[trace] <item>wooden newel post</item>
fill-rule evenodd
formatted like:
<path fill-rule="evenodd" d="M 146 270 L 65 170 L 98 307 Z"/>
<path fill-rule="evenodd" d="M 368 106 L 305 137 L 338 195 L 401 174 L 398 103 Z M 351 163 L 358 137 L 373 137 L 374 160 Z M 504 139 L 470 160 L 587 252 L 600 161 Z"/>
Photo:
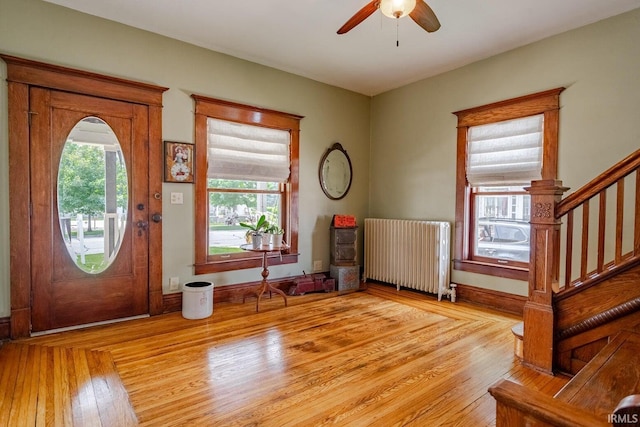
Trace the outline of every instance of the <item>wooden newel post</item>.
<path fill-rule="evenodd" d="M 559 266 L 560 222 L 555 216 L 556 205 L 561 199 L 563 194 L 568 188 L 562 186 L 562 182 L 555 180 L 541 180 L 532 182 L 531 186 L 525 189 L 531 194 L 529 287 L 529 297 L 524 308 L 523 363 L 528 366 L 547 373 L 553 374 L 554 316 L 552 302 L 554 289 L 557 285 Z"/>

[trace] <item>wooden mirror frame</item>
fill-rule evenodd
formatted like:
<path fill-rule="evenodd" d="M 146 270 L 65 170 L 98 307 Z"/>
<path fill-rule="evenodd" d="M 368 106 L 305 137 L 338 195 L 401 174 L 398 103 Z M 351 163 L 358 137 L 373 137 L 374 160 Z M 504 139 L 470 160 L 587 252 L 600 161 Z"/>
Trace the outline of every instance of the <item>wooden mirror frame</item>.
<path fill-rule="evenodd" d="M 332 200 L 339 200 L 345 197 L 349 190 L 352 182 L 353 172 L 351 161 L 346 151 L 340 143 L 336 142 L 326 151 L 321 160 L 319 167 L 319 175 L 320 185 L 325 195 Z M 348 177 L 348 182 L 344 183 L 346 185 L 343 190 L 329 188 L 328 184 L 325 179 L 325 168 L 328 167 L 327 163 L 329 156 L 334 153 L 342 154 L 344 157 L 345 165 L 348 166 Z"/>

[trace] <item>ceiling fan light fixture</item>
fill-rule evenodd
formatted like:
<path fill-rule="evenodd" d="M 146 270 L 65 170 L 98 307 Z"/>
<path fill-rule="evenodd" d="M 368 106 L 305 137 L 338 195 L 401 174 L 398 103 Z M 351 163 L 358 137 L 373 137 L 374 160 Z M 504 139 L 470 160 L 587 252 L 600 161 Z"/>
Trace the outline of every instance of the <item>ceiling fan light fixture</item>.
<path fill-rule="evenodd" d="M 416 5 L 416 0 L 381 0 L 379 8 L 384 15 L 393 18 L 400 18 L 405 16 L 412 12 Z"/>

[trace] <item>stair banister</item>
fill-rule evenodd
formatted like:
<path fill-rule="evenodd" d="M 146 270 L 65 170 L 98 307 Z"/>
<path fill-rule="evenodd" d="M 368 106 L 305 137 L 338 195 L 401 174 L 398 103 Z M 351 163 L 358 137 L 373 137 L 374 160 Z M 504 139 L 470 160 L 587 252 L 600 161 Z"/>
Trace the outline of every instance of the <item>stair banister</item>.
<path fill-rule="evenodd" d="M 640 150 L 637 150 L 618 163 L 596 177 L 581 188 L 568 196 L 560 204 L 556 212 L 556 216 L 560 218 L 586 201 L 594 197 L 604 190 L 617 182 L 636 170 L 640 167 Z"/>
<path fill-rule="evenodd" d="M 533 368 L 551 374 L 553 373 L 554 315 L 552 304 L 554 288 L 557 291 L 557 286 L 559 267 L 560 220 L 556 218 L 556 208 L 567 188 L 562 186 L 562 182 L 558 180 L 541 180 L 532 182 L 530 187 L 526 188 L 531 197 L 529 286 L 529 298 L 525 305 L 523 315 L 524 325 L 523 364 Z"/>

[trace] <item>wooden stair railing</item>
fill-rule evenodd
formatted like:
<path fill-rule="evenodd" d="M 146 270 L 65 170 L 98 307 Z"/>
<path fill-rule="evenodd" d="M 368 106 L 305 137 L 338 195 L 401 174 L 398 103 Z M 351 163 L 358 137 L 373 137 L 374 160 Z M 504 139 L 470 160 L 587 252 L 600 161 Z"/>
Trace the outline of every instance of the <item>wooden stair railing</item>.
<path fill-rule="evenodd" d="M 554 323 L 553 300 L 554 287 L 557 289 L 559 244 L 560 240 L 560 222 L 555 215 L 556 207 L 567 188 L 563 187 L 560 181 L 552 180 L 533 181 L 531 187 L 527 188 L 531 196 L 530 242 L 529 287 L 529 297 L 525 305 L 523 312 L 524 329 L 523 358 L 522 362 L 527 366 L 552 374 L 553 370 Z"/>
<path fill-rule="evenodd" d="M 568 190 L 561 181 L 551 180 L 534 181 L 527 190 L 531 196 L 531 213 L 529 283 L 529 297 L 524 309 L 524 327 L 523 364 L 548 373 L 553 372 L 555 326 L 554 311 L 554 300 L 570 296 L 640 263 L 640 149 L 562 200 L 562 195 Z M 607 222 L 607 214 L 613 212 L 614 220 Z M 616 224 L 608 230 L 607 224 Z M 591 204 L 598 208 L 592 210 Z"/>
<path fill-rule="evenodd" d="M 597 282 L 610 275 L 617 270 L 635 264 L 640 258 L 640 149 L 632 154 L 588 183 L 583 187 L 565 198 L 556 206 L 555 216 L 564 223 L 566 255 L 561 273 L 564 277 L 560 284 L 558 293 L 572 293 L 574 288 L 587 286 Z M 607 212 L 613 210 L 615 217 L 615 227 L 608 234 L 607 225 Z M 635 188 L 635 199 L 631 202 L 625 201 L 625 187 Z M 597 246 L 590 252 L 590 234 L 597 226 Z M 591 213 L 590 204 L 597 204 L 597 216 Z M 576 218 L 581 221 L 580 230 L 574 228 Z M 605 243 L 615 241 L 615 248 L 607 248 Z M 608 195 L 616 202 L 608 204 Z M 579 246 L 574 245 L 579 240 Z"/>

